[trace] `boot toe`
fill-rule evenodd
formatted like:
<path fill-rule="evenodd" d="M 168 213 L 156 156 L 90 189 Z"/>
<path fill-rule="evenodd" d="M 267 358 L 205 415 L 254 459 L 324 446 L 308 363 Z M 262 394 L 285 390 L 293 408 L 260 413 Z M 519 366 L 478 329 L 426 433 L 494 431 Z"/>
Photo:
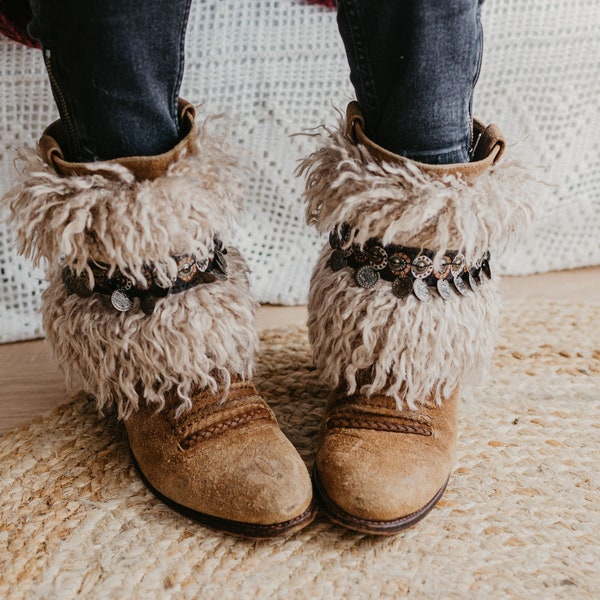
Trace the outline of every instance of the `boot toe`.
<path fill-rule="evenodd" d="M 311 482 L 306 466 L 297 451 L 281 431 L 273 418 L 258 419 L 215 433 L 208 429 L 199 429 L 199 435 L 182 439 L 173 429 L 166 416 L 143 410 L 133 414 L 126 422 L 131 450 L 137 467 L 144 481 L 154 494 L 174 509 L 212 528 L 247 537 L 271 537 L 298 530 L 311 522 L 316 514 Z"/>
<path fill-rule="evenodd" d="M 428 507 L 432 501 L 445 487 L 451 468 L 451 456 L 439 451 L 431 442 L 431 438 L 403 434 L 361 430 L 359 436 L 351 430 L 340 430 L 327 436 L 317 456 L 316 470 L 320 490 L 339 511 L 358 520 L 388 522 L 410 520 Z"/>

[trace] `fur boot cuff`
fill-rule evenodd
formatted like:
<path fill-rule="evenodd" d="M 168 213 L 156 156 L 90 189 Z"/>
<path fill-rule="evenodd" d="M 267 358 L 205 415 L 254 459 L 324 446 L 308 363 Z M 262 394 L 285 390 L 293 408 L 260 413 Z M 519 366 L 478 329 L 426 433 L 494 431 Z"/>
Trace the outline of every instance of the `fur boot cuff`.
<path fill-rule="evenodd" d="M 447 251 L 462 251 L 468 264 L 472 264 L 489 249 L 493 258 L 524 230 L 532 215 L 531 203 L 525 193 L 526 171 L 508 156 L 498 161 L 504 143 L 487 143 L 499 133 L 497 128 L 480 128 L 480 156 L 472 163 L 431 167 L 392 155 L 370 143 L 363 134 L 356 106 L 349 106 L 348 121 L 322 138 L 322 147 L 302 162 L 299 170 L 306 174 L 307 221 L 323 233 L 339 230 L 343 223 L 348 224 L 346 246 L 362 247 L 373 238 L 383 245 L 395 244 L 435 252 L 435 267 Z M 396 297 L 389 282 L 380 280 L 368 289 L 358 286 L 351 268 L 332 269 L 329 260 L 332 251 L 326 244 L 313 273 L 309 295 L 309 331 L 315 362 L 324 382 L 349 393 L 384 393 L 394 398 L 399 409 L 434 400 L 439 403 L 464 384 L 479 381 L 493 351 L 499 308 L 497 280 L 494 275 L 463 296 L 455 290 L 445 299 L 436 294 L 426 303 L 414 296 Z"/>
<path fill-rule="evenodd" d="M 182 102 L 180 110 L 181 128 L 186 137 L 172 151 L 156 157 L 136 157 L 91 163 L 69 163 L 63 160 L 60 150 L 61 127 L 58 121 L 45 131 L 37 150 L 27 149 L 20 151 L 16 161 L 21 163 L 20 182 L 4 198 L 15 224 L 20 252 L 38 264 L 44 259 L 51 263 L 61 257 L 66 264 L 81 274 L 89 260 L 99 261 L 126 272 L 137 282 L 144 282 L 143 267 L 151 262 L 158 270 L 159 278 L 165 285 L 176 272 L 177 265 L 171 257 L 175 253 L 207 256 L 212 252 L 215 236 L 227 239 L 240 209 L 241 185 L 237 163 L 222 141 L 209 132 L 207 121 L 196 131 L 193 106 Z"/>
<path fill-rule="evenodd" d="M 56 155 L 56 143 L 45 134 L 40 149 L 20 152 L 24 163 L 19 184 L 4 197 L 16 226 L 20 252 L 38 262 L 46 259 L 49 284 L 43 295 L 43 320 L 46 334 L 57 358 L 72 384 L 76 382 L 96 397 L 100 409 L 116 403 L 120 417 L 127 417 L 142 401 L 162 409 L 167 398 L 179 400 L 182 409 L 191 406 L 191 395 L 199 388 L 227 388 L 231 375 L 250 377 L 257 340 L 253 322 L 256 303 L 250 298 L 246 264 L 237 250 L 226 243 L 227 277 L 158 299 L 152 314 L 144 314 L 137 305 L 127 312 L 116 311 L 109 297 L 97 292 L 86 298 L 68 292 L 62 280 L 65 266 L 94 280 L 90 262 L 104 263 L 114 274 L 117 270 L 134 285 L 145 284 L 148 264 L 155 269 L 154 278 L 167 288 L 179 270 L 174 255 L 192 255 L 203 259 L 214 254 L 215 238 L 226 242 L 240 207 L 241 185 L 236 162 L 221 141 L 209 133 L 206 123 L 195 131 L 193 107 L 183 104 L 181 118 L 187 121 L 185 140 L 166 156 L 117 160 L 80 165 L 67 163 Z"/>
<path fill-rule="evenodd" d="M 321 137 L 322 147 L 305 159 L 298 170 L 306 176 L 306 217 L 309 225 L 314 225 L 320 233 L 327 233 L 344 223 L 352 225 L 352 241 L 361 245 L 372 238 L 378 238 L 383 245 L 391 244 L 436 249 L 441 257 L 446 250 L 462 250 L 468 262 L 473 262 L 486 251 L 500 253 L 520 236 L 532 215 L 531 204 L 524 184 L 529 178 L 527 171 L 519 162 L 506 156 L 499 160 L 505 145 L 496 126 L 485 128 L 475 122 L 475 134 L 481 138 L 476 162 L 454 165 L 425 165 L 387 152 L 367 139 L 361 127 L 362 117 L 355 103 L 350 103 L 345 121 L 341 121 L 339 128 Z M 500 142 L 496 149 L 489 141 L 490 133 Z"/>

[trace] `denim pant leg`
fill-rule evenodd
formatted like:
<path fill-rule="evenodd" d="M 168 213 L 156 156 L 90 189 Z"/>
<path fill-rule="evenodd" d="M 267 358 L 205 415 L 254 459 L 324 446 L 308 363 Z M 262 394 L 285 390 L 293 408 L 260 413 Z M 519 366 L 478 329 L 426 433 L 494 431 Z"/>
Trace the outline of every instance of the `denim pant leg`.
<path fill-rule="evenodd" d="M 472 134 L 472 104 L 473 90 L 479 74 L 483 42 L 480 15 L 482 0 L 338 0 L 338 25 L 345 46 L 357 99 L 363 111 L 368 135 L 380 145 L 393 152 L 424 162 L 440 164 L 469 161 Z"/>
<path fill-rule="evenodd" d="M 129 156 L 147 156 L 161 153 L 173 147 L 179 140 L 177 102 L 183 71 L 185 33 L 191 0 L 176 0 L 166 3 L 161 0 L 30 0 L 33 16 L 29 29 L 31 34 L 41 41 L 53 93 L 68 137 L 66 155 L 69 160 L 87 162 Z"/>

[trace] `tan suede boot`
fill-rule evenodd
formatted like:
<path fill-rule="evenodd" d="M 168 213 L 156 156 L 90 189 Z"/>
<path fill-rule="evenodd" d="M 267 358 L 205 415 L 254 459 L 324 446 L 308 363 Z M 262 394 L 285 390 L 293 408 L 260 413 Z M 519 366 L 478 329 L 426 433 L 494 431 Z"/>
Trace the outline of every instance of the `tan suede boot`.
<path fill-rule="evenodd" d="M 302 459 L 282 433 L 273 414 L 250 381 L 257 338 L 254 323 L 255 302 L 250 297 L 246 263 L 235 248 L 224 244 L 238 213 L 241 195 L 236 163 L 225 151 L 222 143 L 202 128 L 197 132 L 193 106 L 180 103 L 181 143 L 164 155 L 79 164 L 65 162 L 61 149 L 62 129 L 59 121 L 48 128 L 40 142 L 40 153 L 22 153 L 25 165 L 22 180 L 6 197 L 16 224 L 21 252 L 38 262 L 47 259 L 49 284 L 42 297 L 45 332 L 62 367 L 97 399 L 98 409 L 115 406 L 126 427 L 134 462 L 151 490 L 172 507 L 208 526 L 248 537 L 267 537 L 294 532 L 311 522 L 315 515 L 311 481 Z"/>
<path fill-rule="evenodd" d="M 522 196 L 523 169 L 511 161 L 498 162 L 506 145 L 497 127 L 475 123 L 476 146 L 473 163 L 450 165 L 425 165 L 397 156 L 374 144 L 365 136 L 363 118 L 356 103 L 349 104 L 346 122 L 323 140 L 323 146 L 304 161 L 299 170 L 307 174 L 307 220 L 322 233 L 330 232 L 329 242 L 322 251 L 310 282 L 308 327 L 315 362 L 324 383 L 335 389 L 326 409 L 313 476 L 327 514 L 338 523 L 365 533 L 393 534 L 421 519 L 443 495 L 450 473 L 456 448 L 458 389 L 478 379 L 492 352 L 498 313 L 497 281 L 490 268 L 490 253 L 500 252 L 530 218 L 531 209 Z"/>

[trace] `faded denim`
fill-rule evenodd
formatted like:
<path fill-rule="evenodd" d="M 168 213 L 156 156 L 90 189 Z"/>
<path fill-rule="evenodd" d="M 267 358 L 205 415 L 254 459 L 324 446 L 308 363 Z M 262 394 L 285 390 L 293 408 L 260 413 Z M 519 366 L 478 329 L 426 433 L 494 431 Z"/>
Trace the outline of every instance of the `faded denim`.
<path fill-rule="evenodd" d="M 377 143 L 390 151 L 427 163 L 468 162 L 472 135 L 472 94 L 480 71 L 483 38 L 480 16 L 482 0 L 338 0 L 338 25 L 345 46 L 357 99 L 364 113 L 368 135 Z"/>
<path fill-rule="evenodd" d="M 30 0 L 34 17 L 29 27 L 30 34 L 41 41 L 55 99 L 68 133 L 66 156 L 69 160 L 86 162 L 128 156 L 156 155 L 172 148 L 179 140 L 177 103 L 184 65 L 184 41 L 191 0 L 173 0 L 167 4 L 158 0 Z"/>
<path fill-rule="evenodd" d="M 185 35 L 191 0 L 175 0 L 167 6 L 158 0 L 86 0 L 30 0 L 34 16 L 29 32 L 41 41 L 54 95 L 67 133 L 65 155 L 71 161 L 94 161 L 126 156 L 159 154 L 173 147 L 178 141 L 177 99 L 183 73 Z M 473 90 L 479 73 L 482 49 L 480 6 L 484 0 L 338 0 L 338 25 L 346 50 L 357 98 L 365 115 L 367 133 L 375 142 L 392 151 L 424 162 L 437 163 L 463 162 L 469 160 Z"/>

